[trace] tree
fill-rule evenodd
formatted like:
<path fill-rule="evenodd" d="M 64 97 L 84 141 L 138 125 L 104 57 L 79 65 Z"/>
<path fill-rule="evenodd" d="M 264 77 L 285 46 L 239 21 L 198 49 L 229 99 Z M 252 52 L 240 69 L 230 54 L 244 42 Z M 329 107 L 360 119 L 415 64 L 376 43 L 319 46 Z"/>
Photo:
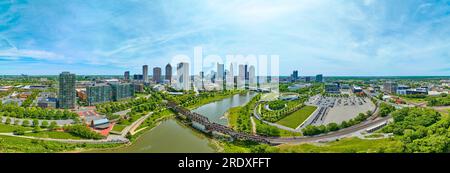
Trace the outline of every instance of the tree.
<path fill-rule="evenodd" d="M 49 126 L 48 121 L 42 121 L 41 126 L 41 128 L 47 128 Z"/>
<path fill-rule="evenodd" d="M 34 126 L 33 131 L 33 133 L 37 133 L 41 131 L 41 128 L 38 126 Z"/>
<path fill-rule="evenodd" d="M 39 126 L 39 122 L 36 118 L 35 120 L 34 118 L 32 126 L 34 127 Z"/>
<path fill-rule="evenodd" d="M 336 123 L 331 123 L 327 125 L 327 130 L 330 131 L 335 131 L 339 130 L 339 125 Z"/>
<path fill-rule="evenodd" d="M 24 135 L 25 134 L 25 130 L 23 128 L 19 128 L 13 131 L 14 136 L 15 135 Z"/>
<path fill-rule="evenodd" d="M 22 126 L 26 127 L 30 126 L 30 121 L 28 120 L 23 120 L 22 125 Z"/>
<path fill-rule="evenodd" d="M 5 124 L 11 124 L 11 120 L 12 119 L 8 118 L 5 120 Z"/>
<path fill-rule="evenodd" d="M 49 124 L 51 125 L 47 128 L 52 131 L 56 129 L 58 126 L 56 122 L 54 121 L 53 121 Z"/>

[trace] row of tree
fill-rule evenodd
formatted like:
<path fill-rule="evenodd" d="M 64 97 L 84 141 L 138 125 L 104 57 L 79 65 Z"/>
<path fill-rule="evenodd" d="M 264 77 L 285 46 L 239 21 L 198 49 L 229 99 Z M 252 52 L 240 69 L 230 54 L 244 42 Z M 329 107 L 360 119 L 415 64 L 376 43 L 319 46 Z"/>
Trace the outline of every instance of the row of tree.
<path fill-rule="evenodd" d="M 18 103 L 14 103 L 2 104 L 0 102 L 0 116 L 19 118 L 41 119 L 53 120 L 70 119 L 75 119 L 79 116 L 75 113 L 71 112 L 67 110 L 62 110 L 46 109 L 38 107 L 21 107 L 16 104 Z"/>
<path fill-rule="evenodd" d="M 308 136 L 312 136 L 316 135 L 330 132 L 335 131 L 352 126 L 360 123 L 363 121 L 364 121 L 373 114 L 370 110 L 366 114 L 362 113 L 361 113 L 356 117 L 348 121 L 344 121 L 340 124 L 334 123 L 330 123 L 326 125 L 315 126 L 313 125 L 309 125 L 306 127 L 302 129 L 302 131 L 303 135 Z"/>

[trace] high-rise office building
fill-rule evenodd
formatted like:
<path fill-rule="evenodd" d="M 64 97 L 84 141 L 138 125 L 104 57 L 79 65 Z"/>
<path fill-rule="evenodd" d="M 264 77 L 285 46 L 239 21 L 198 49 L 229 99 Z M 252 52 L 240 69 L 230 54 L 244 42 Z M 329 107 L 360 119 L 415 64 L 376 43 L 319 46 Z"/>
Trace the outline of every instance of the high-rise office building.
<path fill-rule="evenodd" d="M 252 65 L 250 65 L 248 74 L 250 75 L 248 75 L 249 79 L 248 78 L 249 87 L 257 88 L 255 87 L 257 87 L 256 74 L 256 70 L 254 66 Z"/>
<path fill-rule="evenodd" d="M 112 101 L 112 89 L 110 85 L 104 84 L 97 84 L 95 85 L 86 87 L 86 93 L 87 97 L 86 102 L 87 100 L 88 105 L 93 105 L 98 103 L 102 103 Z"/>
<path fill-rule="evenodd" d="M 138 81 L 143 81 L 143 75 L 141 74 L 134 74 L 133 76 L 133 80 Z"/>
<path fill-rule="evenodd" d="M 225 79 L 225 77 L 224 64 L 221 64 L 217 63 L 217 77 L 216 75 L 217 80 L 219 80 L 224 81 Z"/>
<path fill-rule="evenodd" d="M 183 90 L 190 90 L 190 78 L 191 80 L 189 73 L 189 63 L 183 62 L 182 62 L 177 65 L 177 88 Z"/>
<path fill-rule="evenodd" d="M 317 75 L 316 76 L 316 80 L 315 78 L 316 82 L 324 82 L 323 77 L 323 75 L 321 74 Z"/>
<path fill-rule="evenodd" d="M 216 83 L 218 84 L 219 90 L 223 90 L 225 88 L 224 84 L 225 86 L 225 79 L 226 81 L 225 74 L 225 69 L 224 64 L 221 64 L 217 63 L 217 68 Z"/>
<path fill-rule="evenodd" d="M 76 75 L 68 72 L 62 72 L 59 76 L 59 92 L 58 96 L 59 108 L 66 109 L 70 109 L 75 108 L 76 96 L 75 84 L 76 82 Z"/>
<path fill-rule="evenodd" d="M 248 65 L 246 65 L 248 64 L 244 65 L 244 69 L 245 73 L 244 72 L 245 76 L 245 80 L 248 81 L 249 80 L 249 76 Z"/>
<path fill-rule="evenodd" d="M 152 75 L 153 82 L 157 83 L 161 83 L 161 72 L 162 74 L 161 69 L 160 67 L 154 67 L 153 70 L 153 77 Z"/>
<path fill-rule="evenodd" d="M 143 74 L 142 72 L 143 77 L 143 81 L 146 83 L 148 83 L 148 65 L 144 65 L 143 68 Z"/>
<path fill-rule="evenodd" d="M 298 74 L 298 70 L 294 70 L 292 76 L 293 81 L 294 80 L 298 80 L 299 78 Z"/>
<path fill-rule="evenodd" d="M 245 87 L 245 79 L 246 75 L 245 66 L 241 64 L 240 63 L 239 68 L 237 79 L 237 88 L 240 89 L 244 89 Z"/>
<path fill-rule="evenodd" d="M 124 80 L 129 81 L 130 79 L 130 71 L 125 71 L 124 74 Z"/>
<path fill-rule="evenodd" d="M 233 90 L 235 85 L 234 78 L 233 62 L 232 64 L 231 62 L 228 73 L 226 75 L 226 89 L 231 90 Z"/>
<path fill-rule="evenodd" d="M 167 64 L 165 68 L 165 81 L 166 79 L 169 83 L 169 85 L 171 85 L 172 75 L 172 66 L 169 64 Z"/>
<path fill-rule="evenodd" d="M 390 81 L 386 82 L 383 85 L 383 90 L 385 93 L 392 94 L 396 94 L 397 92 L 398 84 L 394 82 Z"/>

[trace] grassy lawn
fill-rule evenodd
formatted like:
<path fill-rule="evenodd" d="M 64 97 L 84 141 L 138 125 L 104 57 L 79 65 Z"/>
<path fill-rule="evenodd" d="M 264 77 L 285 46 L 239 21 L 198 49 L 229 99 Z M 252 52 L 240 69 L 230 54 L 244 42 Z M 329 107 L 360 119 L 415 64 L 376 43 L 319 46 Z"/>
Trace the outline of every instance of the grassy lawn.
<path fill-rule="evenodd" d="M 52 131 L 41 131 L 43 132 L 33 133 L 27 133 L 23 136 L 30 136 L 44 138 L 62 139 L 83 139 L 79 137 L 78 137 L 66 132 Z"/>
<path fill-rule="evenodd" d="M 297 145 L 291 145 L 285 144 L 278 146 L 279 152 L 286 153 L 293 153 L 291 152 L 300 153 L 372 153 L 376 152 L 397 153 L 402 152 L 403 147 L 401 142 L 393 139 L 366 140 L 361 139 L 357 138 L 346 138 L 348 139 L 343 139 L 339 141 L 331 142 L 324 145 L 303 144 Z"/>
<path fill-rule="evenodd" d="M 115 124 L 112 130 L 112 131 L 121 132 L 122 132 L 122 130 L 126 127 L 128 126 L 125 125 Z"/>
<path fill-rule="evenodd" d="M 228 119 L 228 123 L 231 128 L 236 129 L 238 124 L 237 121 L 239 117 L 239 112 L 242 107 L 240 106 L 231 108 L 225 113 Z"/>
<path fill-rule="evenodd" d="M 406 101 L 406 102 L 415 103 L 415 104 L 427 102 L 424 98 L 412 98 L 402 97 L 400 98 Z"/>
<path fill-rule="evenodd" d="M 281 129 L 277 127 L 266 124 L 259 120 L 258 120 L 255 118 L 254 120 L 256 125 L 257 131 L 257 132 L 259 135 L 268 136 L 287 137 L 302 136 L 302 134 L 298 132 L 292 132 L 287 130 Z"/>
<path fill-rule="evenodd" d="M 46 153 L 61 152 L 72 151 L 82 149 L 104 148 L 108 148 L 120 146 L 120 144 L 74 144 L 64 143 L 52 141 L 46 141 L 31 139 L 20 138 L 18 137 L 0 136 L 0 153 Z"/>
<path fill-rule="evenodd" d="M 275 153 L 403 153 L 403 145 L 401 141 L 392 138 L 384 139 L 365 140 L 357 138 L 347 138 L 336 141 L 320 144 L 284 144 L 277 146 L 271 146 L 246 142 L 241 142 L 239 141 L 231 143 L 221 143 L 225 153 L 246 153 L 255 152 L 255 148 L 264 148 L 264 152 Z M 257 150 L 257 152 L 261 152 L 260 149 Z"/>
<path fill-rule="evenodd" d="M 295 129 L 296 128 L 308 118 L 317 108 L 318 107 L 312 106 L 304 106 L 304 107 L 297 111 L 289 115 L 277 122 L 277 124 L 278 124 Z"/>
<path fill-rule="evenodd" d="M 22 128 L 23 128 L 27 131 L 28 130 L 32 130 L 32 128 L 28 127 L 24 127 L 15 125 L 11 125 L 1 124 L 0 122 L 0 133 L 7 133 L 12 132 L 17 129 Z"/>

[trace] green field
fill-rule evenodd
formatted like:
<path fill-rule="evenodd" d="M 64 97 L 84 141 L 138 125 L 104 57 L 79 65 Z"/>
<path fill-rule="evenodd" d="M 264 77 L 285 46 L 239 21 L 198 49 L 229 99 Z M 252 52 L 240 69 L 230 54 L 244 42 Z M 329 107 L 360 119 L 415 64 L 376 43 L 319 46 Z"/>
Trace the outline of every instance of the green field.
<path fill-rule="evenodd" d="M 427 102 L 424 98 L 415 98 L 401 97 L 401 99 L 406 100 L 404 101 L 412 103 L 417 104 Z"/>
<path fill-rule="evenodd" d="M 254 143 L 237 141 L 232 143 L 225 143 L 221 144 L 223 148 L 223 152 L 228 153 L 403 153 L 403 146 L 402 142 L 393 138 L 382 139 L 366 140 L 361 139 L 357 138 L 347 138 L 336 141 L 321 144 L 284 144 L 277 146 L 271 146 L 264 144 L 258 144 Z"/>
<path fill-rule="evenodd" d="M 403 152 L 403 146 L 401 142 L 397 140 L 391 139 L 367 140 L 356 138 L 346 138 L 348 139 L 343 139 L 339 141 L 331 142 L 324 145 L 304 144 L 297 145 L 293 145 L 285 144 L 278 146 L 279 152 L 284 153 L 293 153 L 291 152 L 300 153 L 398 153 Z"/>
<path fill-rule="evenodd" d="M 78 137 L 66 132 L 52 131 L 41 131 L 43 132 L 33 133 L 27 133 L 23 136 L 29 136 L 43 138 L 63 139 L 83 139 L 79 137 Z"/>
<path fill-rule="evenodd" d="M 306 120 L 317 108 L 318 107 L 312 106 L 304 106 L 304 107 L 297 111 L 289 115 L 277 122 L 277 124 L 278 124 L 295 129 L 296 128 Z"/>
<path fill-rule="evenodd" d="M 112 130 L 113 131 L 118 132 L 122 132 L 122 130 L 126 127 L 128 126 L 125 125 L 115 124 Z"/>
<path fill-rule="evenodd" d="M 77 151 L 85 149 L 93 149 L 108 148 L 120 146 L 122 144 L 74 144 L 64 143 L 52 141 L 45 141 L 32 139 L 18 138 L 20 137 L 0 136 L 0 153 L 15 153 L 19 152 L 28 153 L 47 153 L 60 152 L 73 151 Z"/>
<path fill-rule="evenodd" d="M 28 127 L 24 127 L 15 125 L 11 125 L 1 124 L 0 122 L 0 133 L 7 133 L 12 132 L 17 129 L 22 128 L 26 130 L 26 131 L 28 130 L 32 130 L 32 128 Z"/>

